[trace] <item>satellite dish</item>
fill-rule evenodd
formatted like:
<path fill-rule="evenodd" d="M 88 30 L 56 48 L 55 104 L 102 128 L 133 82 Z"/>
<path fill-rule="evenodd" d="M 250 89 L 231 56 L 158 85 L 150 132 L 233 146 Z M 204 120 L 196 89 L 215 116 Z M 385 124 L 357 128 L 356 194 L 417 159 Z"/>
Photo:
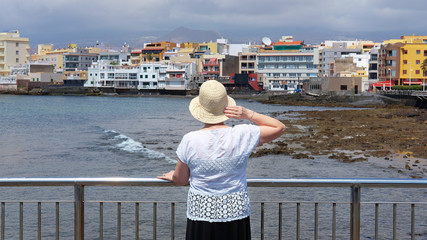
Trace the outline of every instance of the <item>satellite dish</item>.
<path fill-rule="evenodd" d="M 266 37 L 263 37 L 262 39 L 262 43 L 267 46 L 270 46 L 272 42 L 270 38 Z"/>

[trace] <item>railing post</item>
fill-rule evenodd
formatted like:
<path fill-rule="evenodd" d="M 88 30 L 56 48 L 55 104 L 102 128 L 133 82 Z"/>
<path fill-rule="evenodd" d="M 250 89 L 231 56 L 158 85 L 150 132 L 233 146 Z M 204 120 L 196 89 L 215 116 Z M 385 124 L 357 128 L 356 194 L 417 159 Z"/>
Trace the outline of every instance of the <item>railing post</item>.
<path fill-rule="evenodd" d="M 351 202 L 350 223 L 350 239 L 353 240 L 360 240 L 360 199 L 361 195 L 360 191 L 361 187 L 357 185 L 355 185 L 351 187 Z"/>
<path fill-rule="evenodd" d="M 84 185 L 79 184 L 74 186 L 74 200 L 75 198 L 74 207 L 74 239 L 77 240 L 84 240 Z"/>

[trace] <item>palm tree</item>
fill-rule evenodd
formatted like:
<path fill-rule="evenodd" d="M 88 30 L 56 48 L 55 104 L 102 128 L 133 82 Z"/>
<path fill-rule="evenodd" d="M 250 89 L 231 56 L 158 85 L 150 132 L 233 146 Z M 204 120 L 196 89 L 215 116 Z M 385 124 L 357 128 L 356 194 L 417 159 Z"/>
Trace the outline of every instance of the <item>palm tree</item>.
<path fill-rule="evenodd" d="M 426 71 L 427 73 L 427 57 L 425 60 L 424 58 L 423 64 L 422 62 L 421 68 L 423 72 L 424 81 L 423 82 L 423 91 L 425 91 L 425 76 L 427 75 Z"/>

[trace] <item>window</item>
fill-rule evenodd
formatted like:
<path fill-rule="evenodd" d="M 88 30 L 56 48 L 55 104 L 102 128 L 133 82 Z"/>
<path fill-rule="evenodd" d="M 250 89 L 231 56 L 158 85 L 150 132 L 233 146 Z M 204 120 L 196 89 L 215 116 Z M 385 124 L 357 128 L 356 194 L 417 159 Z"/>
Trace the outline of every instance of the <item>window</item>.
<path fill-rule="evenodd" d="M 19 63 L 19 58 L 16 58 L 16 63 Z"/>
<path fill-rule="evenodd" d="M 341 85 L 340 88 L 340 90 L 347 90 L 347 85 Z"/>
<path fill-rule="evenodd" d="M 407 64 L 407 60 L 403 60 L 403 64 Z"/>
<path fill-rule="evenodd" d="M 19 55 L 19 50 L 16 50 L 16 55 Z"/>
<path fill-rule="evenodd" d="M 407 70 L 403 70 L 403 74 L 407 74 Z"/>
<path fill-rule="evenodd" d="M 416 60 L 416 64 L 420 64 L 420 60 Z"/>
<path fill-rule="evenodd" d="M 145 75 L 145 78 L 148 78 L 148 75 Z"/>
<path fill-rule="evenodd" d="M 407 54 L 407 50 L 403 50 L 405 51 L 402 53 Z"/>
<path fill-rule="evenodd" d="M 427 56 L 427 50 L 424 50 L 424 56 Z"/>
<path fill-rule="evenodd" d="M 16 47 L 19 47 L 19 43 L 17 41 L 16 43 Z"/>
<path fill-rule="evenodd" d="M 152 75 L 152 78 L 155 79 L 155 75 Z"/>
<path fill-rule="evenodd" d="M 416 70 L 416 74 L 420 74 L 420 70 Z"/>
<path fill-rule="evenodd" d="M 416 54 L 420 54 L 421 51 L 420 50 L 416 50 Z"/>

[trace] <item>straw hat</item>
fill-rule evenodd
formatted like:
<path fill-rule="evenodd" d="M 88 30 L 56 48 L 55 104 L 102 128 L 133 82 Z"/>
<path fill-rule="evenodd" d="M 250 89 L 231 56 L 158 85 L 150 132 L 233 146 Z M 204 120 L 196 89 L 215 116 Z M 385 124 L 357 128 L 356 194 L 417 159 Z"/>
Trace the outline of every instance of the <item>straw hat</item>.
<path fill-rule="evenodd" d="M 224 115 L 224 111 L 225 107 L 230 106 L 235 106 L 236 104 L 234 99 L 228 96 L 225 88 L 222 84 L 215 80 L 208 80 L 201 85 L 199 93 L 199 96 L 195 98 L 190 102 L 189 109 L 193 117 L 200 121 L 204 123 L 212 124 L 224 122 L 229 118 Z"/>

